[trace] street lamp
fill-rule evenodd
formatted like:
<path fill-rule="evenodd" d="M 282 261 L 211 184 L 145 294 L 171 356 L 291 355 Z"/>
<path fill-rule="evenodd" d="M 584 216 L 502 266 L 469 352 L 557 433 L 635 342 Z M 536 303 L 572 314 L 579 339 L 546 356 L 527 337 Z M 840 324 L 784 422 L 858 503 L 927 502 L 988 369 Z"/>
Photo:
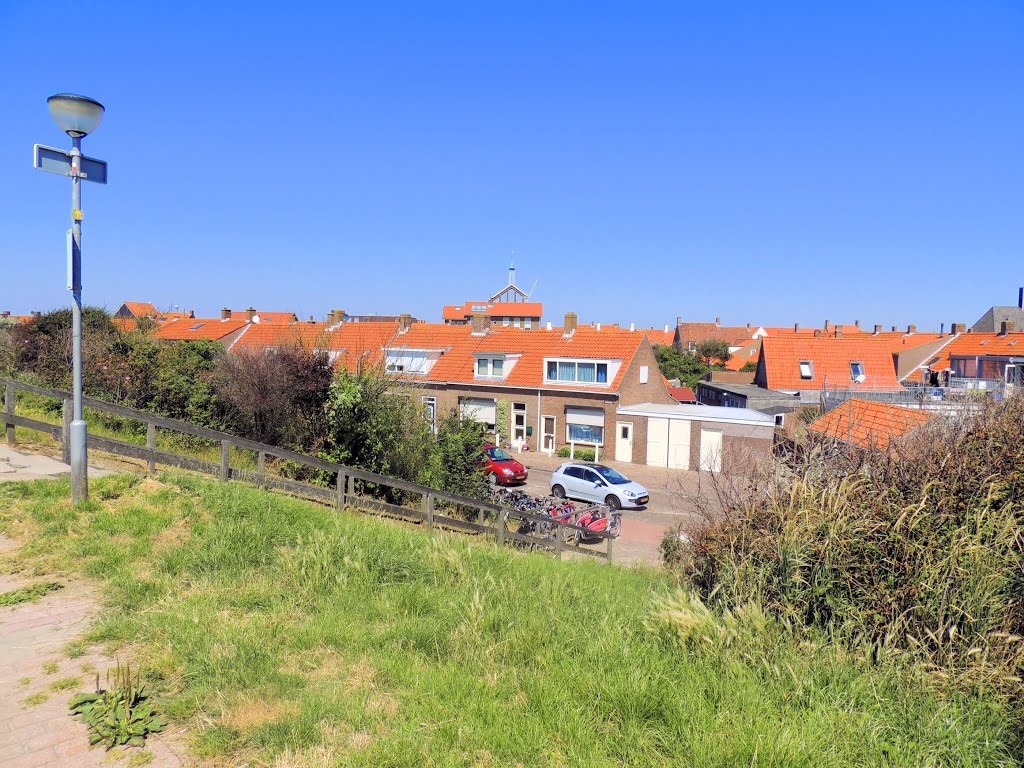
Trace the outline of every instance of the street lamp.
<path fill-rule="evenodd" d="M 81 155 L 81 139 L 97 129 L 104 113 L 104 106 L 93 99 L 80 95 L 60 93 L 46 99 L 55 123 L 73 139 L 70 153 L 36 144 L 34 154 L 35 168 L 72 177 L 72 223 L 68 239 L 68 289 L 72 291 L 73 401 L 73 416 L 68 437 L 72 485 L 72 502 L 76 504 L 87 499 L 87 428 L 82 409 L 82 331 L 81 274 L 81 223 L 82 219 L 80 183 L 82 179 L 106 184 L 106 163 Z"/>

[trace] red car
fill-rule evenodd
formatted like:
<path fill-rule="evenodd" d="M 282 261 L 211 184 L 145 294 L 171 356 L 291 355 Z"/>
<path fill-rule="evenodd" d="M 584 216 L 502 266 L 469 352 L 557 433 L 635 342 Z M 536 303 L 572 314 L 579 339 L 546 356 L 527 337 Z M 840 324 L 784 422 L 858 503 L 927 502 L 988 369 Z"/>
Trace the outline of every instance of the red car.
<path fill-rule="evenodd" d="M 504 450 L 492 444 L 485 444 L 483 448 L 481 467 L 490 484 L 508 485 L 514 483 L 525 482 L 528 476 L 527 469 L 520 463 L 514 459 Z"/>

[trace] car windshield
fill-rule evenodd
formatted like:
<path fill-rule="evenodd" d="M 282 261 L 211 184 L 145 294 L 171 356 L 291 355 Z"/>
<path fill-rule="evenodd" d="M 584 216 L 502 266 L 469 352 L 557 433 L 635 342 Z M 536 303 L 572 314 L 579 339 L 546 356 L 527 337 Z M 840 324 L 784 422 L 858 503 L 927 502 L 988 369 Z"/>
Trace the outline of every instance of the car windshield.
<path fill-rule="evenodd" d="M 612 484 L 626 484 L 630 482 L 627 478 L 612 468 L 604 466 L 597 466 L 593 469 L 598 472 L 605 480 Z"/>
<path fill-rule="evenodd" d="M 512 460 L 511 456 L 501 448 L 493 447 L 484 450 L 486 454 L 491 460 L 498 461 L 505 461 Z"/>

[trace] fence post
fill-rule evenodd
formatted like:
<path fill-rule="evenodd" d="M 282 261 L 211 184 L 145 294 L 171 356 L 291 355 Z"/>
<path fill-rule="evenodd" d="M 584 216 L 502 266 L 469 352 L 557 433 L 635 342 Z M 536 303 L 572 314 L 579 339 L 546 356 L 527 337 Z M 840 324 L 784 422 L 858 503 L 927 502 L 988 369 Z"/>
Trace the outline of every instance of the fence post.
<path fill-rule="evenodd" d="M 422 509 L 426 519 L 428 531 L 432 533 L 434 525 L 433 512 L 433 496 L 430 492 L 423 493 L 422 505 Z"/>
<path fill-rule="evenodd" d="M 613 545 L 614 537 L 609 535 L 607 539 L 607 561 L 609 565 L 613 563 Z"/>
<path fill-rule="evenodd" d="M 73 416 L 73 408 L 71 399 L 65 398 L 62 403 L 62 422 L 61 439 L 62 461 L 66 464 L 70 464 L 70 429 Z"/>
<path fill-rule="evenodd" d="M 354 481 L 355 479 L 353 475 L 346 475 L 346 499 L 347 503 L 352 503 L 352 501 L 355 497 L 354 486 Z"/>
<path fill-rule="evenodd" d="M 229 459 L 230 453 L 230 443 L 226 440 L 221 440 L 220 478 L 221 482 L 227 482 L 230 475 Z"/>
<path fill-rule="evenodd" d="M 5 414 L 10 417 L 14 417 L 15 409 L 15 390 L 13 382 L 7 382 L 5 389 Z M 15 445 L 15 426 L 13 422 L 13 418 L 6 420 L 6 441 L 9 446 Z"/>
<path fill-rule="evenodd" d="M 507 509 L 503 508 L 499 513 L 497 533 L 497 543 L 499 547 L 504 546 L 506 540 L 508 513 Z"/>
<path fill-rule="evenodd" d="M 556 558 L 560 560 L 562 559 L 563 547 L 563 531 L 560 522 L 556 521 L 554 523 L 554 527 Z"/>
<path fill-rule="evenodd" d="M 346 500 L 346 495 L 345 491 L 348 477 L 345 473 L 338 473 L 336 481 L 337 501 L 337 509 L 339 512 L 343 510 Z"/>
<path fill-rule="evenodd" d="M 263 488 L 266 484 L 266 453 L 261 450 L 258 454 L 258 467 L 257 471 L 258 475 L 258 486 Z"/>
<path fill-rule="evenodd" d="M 153 422 L 147 423 L 147 448 L 151 451 L 155 451 L 156 447 L 156 425 Z M 148 469 L 150 473 L 154 473 L 156 468 L 155 455 L 151 454 L 148 463 Z"/>

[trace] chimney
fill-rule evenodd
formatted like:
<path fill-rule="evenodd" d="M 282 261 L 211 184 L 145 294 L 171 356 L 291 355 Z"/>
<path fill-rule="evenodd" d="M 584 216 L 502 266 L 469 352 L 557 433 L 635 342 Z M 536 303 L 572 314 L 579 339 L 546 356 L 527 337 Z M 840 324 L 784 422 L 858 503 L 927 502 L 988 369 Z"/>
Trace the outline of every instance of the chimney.
<path fill-rule="evenodd" d="M 314 316 L 310 315 L 308 323 L 313 324 L 317 321 L 315 321 Z"/>
<path fill-rule="evenodd" d="M 577 315 L 573 312 L 569 312 L 564 315 L 563 335 L 567 337 L 571 336 L 575 332 L 577 325 Z"/>
<path fill-rule="evenodd" d="M 720 319 L 721 318 L 717 317 L 715 319 L 715 324 L 716 326 L 720 325 Z"/>
<path fill-rule="evenodd" d="M 916 325 L 912 324 L 909 324 L 907 330 L 907 335 L 916 333 Z"/>
<path fill-rule="evenodd" d="M 1000 334 L 998 335 L 1004 336 L 1014 332 L 1014 323 L 1011 321 L 1002 321 L 1000 328 Z"/>
<path fill-rule="evenodd" d="M 412 318 L 411 314 L 405 313 L 399 314 L 399 332 L 404 333 L 408 331 L 412 324 Z"/>
<path fill-rule="evenodd" d="M 854 321 L 854 326 L 859 329 L 860 327 L 860 323 L 859 319 Z"/>
<path fill-rule="evenodd" d="M 635 332 L 635 323 L 632 323 L 631 321 L 630 325 L 630 329 L 629 327 L 630 332 Z"/>
<path fill-rule="evenodd" d="M 471 315 L 472 335 L 485 335 L 487 332 L 489 324 L 487 316 L 481 313 Z"/>
<path fill-rule="evenodd" d="M 547 331 L 551 331 L 552 329 L 552 323 L 551 321 L 547 321 L 546 324 L 546 329 Z"/>
<path fill-rule="evenodd" d="M 599 323 L 596 323 L 596 331 L 599 332 L 601 331 L 601 323 L 597 322 Z M 666 325 L 666 329 L 667 331 L 667 327 Z"/>
<path fill-rule="evenodd" d="M 751 325 L 748 321 L 746 324 L 746 329 L 749 330 L 751 329 Z"/>
<path fill-rule="evenodd" d="M 39 311 L 32 311 L 30 316 L 34 319 L 39 319 L 41 316 L 41 312 Z"/>
<path fill-rule="evenodd" d="M 951 324 L 951 329 L 950 333 L 954 335 L 964 333 L 966 328 L 965 324 L 955 322 Z"/>
<path fill-rule="evenodd" d="M 1024 287 L 1019 288 L 1018 308 L 1024 309 Z"/>
<path fill-rule="evenodd" d="M 226 307 L 221 310 L 221 320 L 227 320 L 231 318 L 232 310 Z"/>
<path fill-rule="evenodd" d="M 842 336 L 842 330 L 840 326 L 835 326 L 834 331 L 834 337 L 837 338 L 841 338 Z"/>
<path fill-rule="evenodd" d="M 669 325 L 666 324 L 663 329 L 666 334 L 669 330 Z"/>
<path fill-rule="evenodd" d="M 817 337 L 821 337 L 823 332 L 819 329 L 815 329 L 814 332 L 814 336 Z"/>
<path fill-rule="evenodd" d="M 682 324 L 682 318 L 681 316 L 677 316 L 676 319 L 676 325 L 678 326 Z"/>
<path fill-rule="evenodd" d="M 827 318 L 824 322 L 824 330 L 827 332 L 830 326 L 830 322 Z"/>
<path fill-rule="evenodd" d="M 251 323 L 256 314 L 256 310 L 252 307 L 251 307 L 246 310 L 246 320 Z"/>
<path fill-rule="evenodd" d="M 5 310 L 1 312 L 0 313 L 0 318 L 4 318 L 4 319 L 8 318 L 11 314 L 9 310 Z"/>
<path fill-rule="evenodd" d="M 800 327 L 799 324 L 800 323 L 794 323 L 794 333 L 798 332 Z"/>
<path fill-rule="evenodd" d="M 895 325 L 894 324 L 891 328 L 892 333 L 893 332 L 897 332 L 898 331 L 898 327 Z"/>
<path fill-rule="evenodd" d="M 880 324 L 875 324 L 873 333 L 875 334 L 879 334 L 883 332 L 883 326 Z"/>
<path fill-rule="evenodd" d="M 188 316 L 190 320 L 195 318 L 195 314 L 194 310 L 189 310 Z"/>

